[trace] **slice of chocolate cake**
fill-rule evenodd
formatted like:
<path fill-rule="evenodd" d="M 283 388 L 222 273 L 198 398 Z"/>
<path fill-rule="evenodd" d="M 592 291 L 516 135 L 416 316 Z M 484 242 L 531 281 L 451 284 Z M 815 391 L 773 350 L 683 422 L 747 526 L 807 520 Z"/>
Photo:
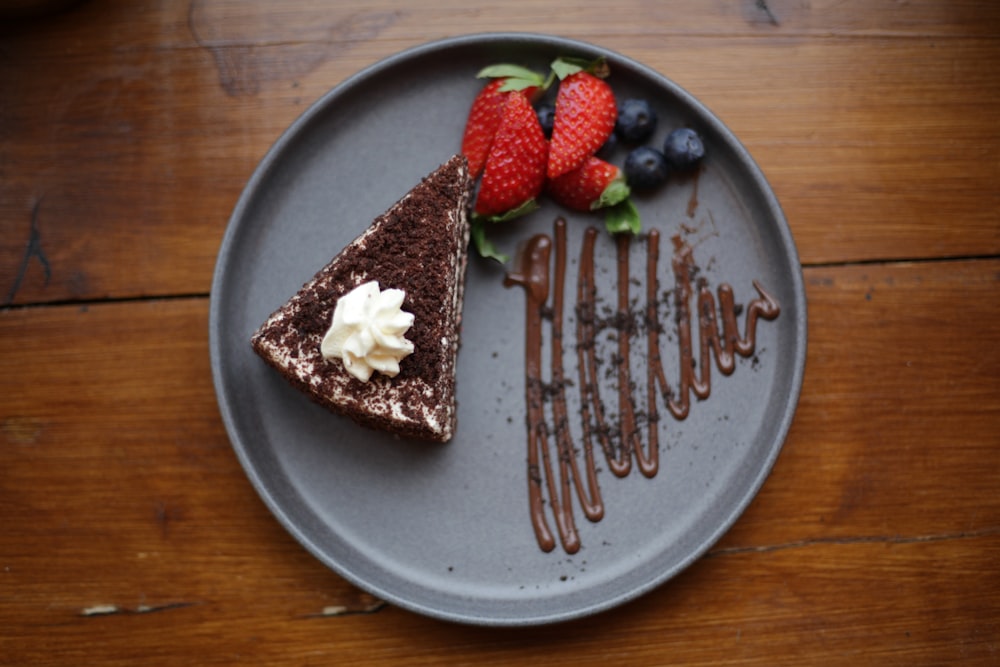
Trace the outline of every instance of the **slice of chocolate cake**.
<path fill-rule="evenodd" d="M 456 423 L 455 375 L 469 236 L 468 210 L 472 187 L 465 157 L 454 156 L 414 187 L 326 265 L 260 327 L 251 338 L 252 349 L 294 385 L 318 403 L 361 424 L 411 438 L 443 442 L 452 438 Z"/>

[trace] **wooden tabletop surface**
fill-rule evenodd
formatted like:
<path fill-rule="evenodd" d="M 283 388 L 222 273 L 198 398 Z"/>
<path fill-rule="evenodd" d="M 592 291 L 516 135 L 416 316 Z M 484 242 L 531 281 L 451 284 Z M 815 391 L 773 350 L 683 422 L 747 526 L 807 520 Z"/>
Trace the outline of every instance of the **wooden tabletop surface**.
<path fill-rule="evenodd" d="M 1000 664 L 1000 48 L 1000 4 L 978 0 L 760 0 L 649 2 L 486 2 L 370 0 L 366 3 L 90 0 L 44 16 L 0 21 L 0 664 L 359 664 Z M 227 220 L 250 174 L 281 131 L 326 91 L 371 63 L 429 40 L 491 30 L 544 32 L 589 42 L 645 63 L 690 91 L 734 131 L 763 169 L 785 211 L 800 254 L 809 308 L 806 374 L 794 423 L 772 473 L 747 511 L 707 555 L 657 590 L 611 611 L 562 624 L 522 629 L 483 629 L 433 620 L 382 602 L 343 580 L 303 549 L 267 511 L 238 462 L 220 417 L 210 370 L 208 324 L 211 278 Z M 6 14 L 31 2 L 0 2 Z"/>

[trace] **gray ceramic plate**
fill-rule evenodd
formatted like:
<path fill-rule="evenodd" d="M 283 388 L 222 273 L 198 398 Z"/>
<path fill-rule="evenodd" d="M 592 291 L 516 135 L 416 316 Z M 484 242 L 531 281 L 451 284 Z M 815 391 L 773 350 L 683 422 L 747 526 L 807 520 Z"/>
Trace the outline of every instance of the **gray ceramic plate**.
<path fill-rule="evenodd" d="M 779 452 L 793 416 L 803 375 L 806 340 L 805 296 L 795 247 L 776 199 L 746 150 L 708 110 L 667 78 L 631 60 L 587 44 L 542 35 L 490 34 L 447 39 L 403 52 L 351 77 L 317 102 L 282 135 L 255 171 L 234 211 L 221 247 L 212 288 L 210 335 L 212 366 L 222 416 L 237 454 L 255 488 L 281 523 L 315 556 L 349 581 L 390 603 L 437 618 L 482 625 L 532 625 L 580 617 L 621 604 L 667 581 L 699 557 L 731 526 L 761 486 Z M 759 280 L 783 306 L 779 319 L 758 324 L 758 351 L 726 378 L 715 372 L 711 397 L 694 404 L 686 420 L 662 419 L 660 473 L 654 478 L 600 476 L 608 513 L 598 524 L 580 520 L 583 548 L 573 556 L 558 548 L 546 554 L 537 545 L 528 517 L 524 383 L 524 292 L 502 287 L 503 270 L 496 263 L 471 261 L 458 372 L 459 426 L 455 439 L 444 447 L 403 441 L 362 429 L 315 406 L 289 386 L 252 353 L 247 340 L 256 327 L 324 263 L 429 171 L 458 151 L 467 109 L 482 83 L 473 77 L 483 65 L 507 61 L 543 70 L 556 55 L 607 56 L 616 95 L 650 98 L 660 113 L 659 142 L 669 127 L 689 124 L 704 133 L 708 154 L 699 178 L 677 178 L 655 196 L 636 198 L 646 228 L 659 227 L 667 242 L 660 274 L 665 289 L 671 285 L 668 238 L 678 234 L 693 244 L 702 274 L 711 284 L 730 283 L 743 304 L 754 296 L 750 282 Z M 560 207 L 547 202 L 539 211 L 501 231 L 496 242 L 506 249 L 536 232 L 550 233 Z M 599 273 L 611 284 L 612 238 L 602 233 L 597 247 Z M 569 214 L 571 258 L 586 224 L 601 226 L 600 218 Z"/>

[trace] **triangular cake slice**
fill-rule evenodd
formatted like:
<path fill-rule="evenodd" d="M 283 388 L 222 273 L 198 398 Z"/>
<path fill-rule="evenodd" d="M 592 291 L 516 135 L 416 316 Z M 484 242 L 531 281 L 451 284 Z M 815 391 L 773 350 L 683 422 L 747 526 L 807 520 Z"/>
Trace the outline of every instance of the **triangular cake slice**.
<path fill-rule="evenodd" d="M 263 323 L 250 339 L 253 349 L 291 383 L 320 404 L 363 425 L 415 439 L 445 442 L 451 439 L 456 425 L 455 376 L 469 237 L 468 210 L 472 187 L 465 157 L 456 155 L 421 181 L 335 257 Z M 348 372 L 341 358 L 325 359 L 320 349 L 339 299 L 357 287 L 374 280 L 382 290 L 398 289 L 404 291 L 402 310 L 413 315 L 412 325 L 404 335 L 414 350 L 399 362 L 399 373 L 393 377 L 376 372 L 365 382 Z"/>

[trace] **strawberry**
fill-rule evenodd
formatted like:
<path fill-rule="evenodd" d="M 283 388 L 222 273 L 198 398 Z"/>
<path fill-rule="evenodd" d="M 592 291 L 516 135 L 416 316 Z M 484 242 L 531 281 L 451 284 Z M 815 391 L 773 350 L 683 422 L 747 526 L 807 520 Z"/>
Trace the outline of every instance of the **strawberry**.
<path fill-rule="evenodd" d="M 594 154 L 607 140 L 613 132 L 617 115 L 617 104 L 611 88 L 605 81 L 591 72 L 595 66 L 584 67 L 572 62 L 557 60 L 552 66 L 561 79 L 555 103 L 555 117 L 551 141 L 547 177 L 553 179 L 579 167 L 587 157 Z"/>
<path fill-rule="evenodd" d="M 488 153 L 500 121 L 504 104 L 509 93 L 497 91 L 504 83 L 504 79 L 494 79 L 483 88 L 473 101 L 463 135 L 461 152 L 467 157 L 471 176 L 476 178 L 484 167 Z"/>
<path fill-rule="evenodd" d="M 534 97 L 543 85 L 542 77 L 534 72 L 518 66 L 501 64 L 485 68 L 478 73 L 477 78 L 494 78 L 483 87 L 474 99 L 467 119 L 462 141 L 462 152 L 468 159 L 471 176 L 476 179 L 484 167 L 490 148 L 500 123 L 502 112 L 508 96 L 515 91 L 530 99 Z"/>
<path fill-rule="evenodd" d="M 595 156 L 588 156 L 580 167 L 549 181 L 546 187 L 549 195 L 556 201 L 568 208 L 581 211 L 591 211 L 605 208 L 605 227 L 612 234 L 621 232 L 638 233 L 641 228 L 640 214 L 630 199 L 630 189 L 626 182 L 624 174 L 619 168 Z"/>
<path fill-rule="evenodd" d="M 544 185 L 548 151 L 548 146 L 536 113 L 525 95 L 511 94 L 507 98 L 502 111 L 501 119 L 488 154 L 475 207 L 476 214 L 483 216 L 496 216 L 519 207 L 538 196 Z"/>
<path fill-rule="evenodd" d="M 585 159 L 583 164 L 575 169 L 549 181 L 547 185 L 547 192 L 556 201 L 568 208 L 580 211 L 588 211 L 613 205 L 629 196 L 629 189 L 625 182 L 624 174 L 618 167 L 595 156 L 590 156 Z"/>

